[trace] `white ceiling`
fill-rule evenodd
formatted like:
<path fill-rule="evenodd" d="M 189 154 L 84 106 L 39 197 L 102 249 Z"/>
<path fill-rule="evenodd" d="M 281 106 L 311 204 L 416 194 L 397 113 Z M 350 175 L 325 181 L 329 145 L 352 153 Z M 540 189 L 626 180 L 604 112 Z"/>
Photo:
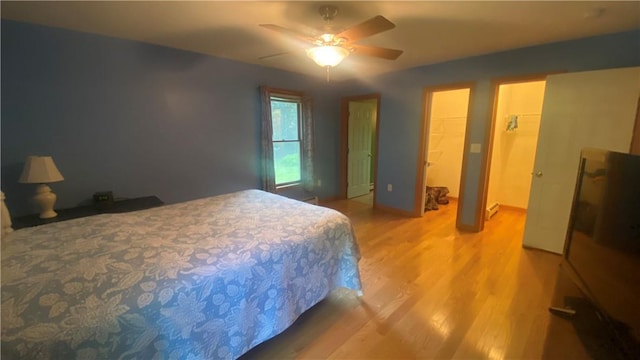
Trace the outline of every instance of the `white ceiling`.
<path fill-rule="evenodd" d="M 1 1 L 2 18 L 34 23 L 146 42 L 317 76 L 324 77 L 324 70 L 307 58 L 299 43 L 289 41 L 278 33 L 259 27 L 258 24 L 271 23 L 312 35 L 322 28 L 324 22 L 317 11 L 320 5 L 338 5 L 340 12 L 332 24 L 337 28 L 346 28 L 378 15 L 383 15 L 397 25 L 395 29 L 375 35 L 357 43 L 405 50 L 398 60 L 392 61 L 353 55 L 333 70 L 331 77 L 336 80 L 368 76 L 476 55 L 546 43 L 630 30 L 640 28 L 640 2 L 584 1 L 493 1 L 373 1 L 225 1 L 117 2 L 19 2 Z M 258 57 L 286 51 L 295 53 L 262 60 Z"/>

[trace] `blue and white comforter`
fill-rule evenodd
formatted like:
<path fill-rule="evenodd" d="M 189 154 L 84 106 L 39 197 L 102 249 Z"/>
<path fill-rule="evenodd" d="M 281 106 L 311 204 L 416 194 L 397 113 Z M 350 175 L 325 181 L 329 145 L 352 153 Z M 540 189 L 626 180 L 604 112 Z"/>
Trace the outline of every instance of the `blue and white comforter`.
<path fill-rule="evenodd" d="M 335 211 L 256 190 L 250 190 L 125 214 L 106 214 L 19 230 L 2 240 L 2 283 L 1 294 L 2 328 L 2 359 L 219 359 L 236 358 L 251 348 L 283 331 L 303 312 L 324 298 L 329 292 L 338 287 L 361 290 L 358 268 L 359 251 L 348 218 Z"/>

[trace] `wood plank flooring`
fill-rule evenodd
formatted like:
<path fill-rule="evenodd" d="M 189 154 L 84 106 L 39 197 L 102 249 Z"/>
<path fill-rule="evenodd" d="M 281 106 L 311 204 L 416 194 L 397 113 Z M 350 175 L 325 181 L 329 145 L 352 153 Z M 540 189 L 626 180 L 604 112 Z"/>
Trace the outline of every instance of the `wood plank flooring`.
<path fill-rule="evenodd" d="M 339 290 L 302 315 L 288 330 L 245 354 L 242 359 L 409 359 L 413 358 L 442 359 L 542 359 L 546 332 L 550 317 L 547 309 L 552 300 L 560 256 L 540 251 L 523 249 L 521 243 L 524 225 L 524 211 L 503 209 L 489 221 L 482 233 L 464 233 L 455 229 L 456 202 L 441 206 L 440 210 L 427 212 L 423 218 L 407 218 L 371 209 L 365 202 L 343 200 L 323 204 L 347 214 L 353 222 L 362 254 L 360 267 L 365 295 L 359 299 L 353 291 Z"/>

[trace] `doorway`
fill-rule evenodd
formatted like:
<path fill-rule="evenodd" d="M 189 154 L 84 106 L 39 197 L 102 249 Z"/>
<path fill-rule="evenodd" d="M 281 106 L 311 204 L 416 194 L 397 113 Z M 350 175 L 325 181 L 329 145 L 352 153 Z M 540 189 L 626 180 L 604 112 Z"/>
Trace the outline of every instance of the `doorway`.
<path fill-rule="evenodd" d="M 375 187 L 377 175 L 377 151 L 379 120 L 379 94 L 366 95 L 342 98 L 341 135 L 341 197 L 355 200 L 375 207 Z"/>
<path fill-rule="evenodd" d="M 420 171 L 422 177 L 416 182 L 420 187 L 416 189 L 419 207 L 413 211 L 421 217 L 428 211 L 437 210 L 442 206 L 452 207 L 457 206 L 460 195 L 460 185 L 463 167 L 463 156 L 467 125 L 471 87 L 467 84 L 443 88 L 425 89 L 424 96 L 424 129 L 423 138 L 428 141 L 421 147 L 423 158 Z"/>
<path fill-rule="evenodd" d="M 488 187 L 485 196 L 484 221 L 500 216 L 500 208 L 516 209 L 525 212 L 528 206 L 532 175 L 539 133 L 546 80 L 540 79 L 532 81 L 504 82 L 497 83 L 494 107 L 493 131 L 491 144 Z"/>

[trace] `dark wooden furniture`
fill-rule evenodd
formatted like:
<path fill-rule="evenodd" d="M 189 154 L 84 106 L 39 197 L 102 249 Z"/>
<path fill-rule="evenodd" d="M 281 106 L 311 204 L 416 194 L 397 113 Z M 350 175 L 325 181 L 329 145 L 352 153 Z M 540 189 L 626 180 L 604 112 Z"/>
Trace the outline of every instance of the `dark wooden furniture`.
<path fill-rule="evenodd" d="M 594 358 L 593 354 L 585 347 L 584 340 L 589 340 L 582 331 L 582 336 L 579 326 L 585 322 L 577 321 L 570 316 L 551 315 L 547 330 L 542 359 L 590 359 Z M 575 284 L 572 280 L 570 274 L 566 268 L 566 263 L 558 268 L 557 279 L 552 301 L 551 306 L 564 307 L 567 305 L 567 299 L 577 299 L 584 298 L 584 294 Z M 583 314 L 577 314 L 579 318 Z"/>
<path fill-rule="evenodd" d="M 108 206 L 103 205 L 99 206 L 95 205 L 88 205 L 65 209 L 56 209 L 58 216 L 48 219 L 40 219 L 38 214 L 34 214 L 18 217 L 12 219 L 12 226 L 15 230 L 23 228 L 79 218 L 106 213 L 121 213 L 147 209 L 163 205 L 164 204 L 157 196 L 146 196 L 148 197 L 133 198 L 131 199 L 117 200 Z"/>

